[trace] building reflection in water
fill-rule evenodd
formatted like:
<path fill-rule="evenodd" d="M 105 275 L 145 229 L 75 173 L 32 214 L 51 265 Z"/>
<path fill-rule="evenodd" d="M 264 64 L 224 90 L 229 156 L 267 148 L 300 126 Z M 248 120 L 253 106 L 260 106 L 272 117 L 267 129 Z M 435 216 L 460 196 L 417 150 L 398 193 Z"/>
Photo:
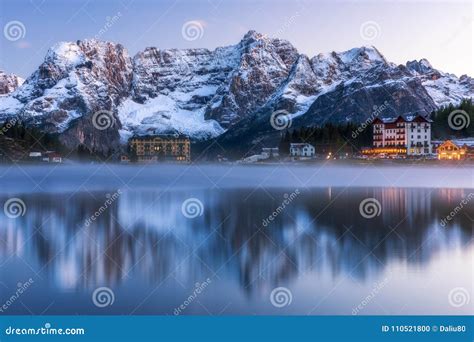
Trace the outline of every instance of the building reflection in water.
<path fill-rule="evenodd" d="M 437 252 L 461 245 L 472 238 L 473 224 L 468 215 L 460 213 L 444 228 L 438 223 L 468 194 L 468 190 L 441 189 L 357 188 L 347 189 L 330 188 L 324 189 L 300 190 L 300 194 L 266 227 L 261 224 L 284 201 L 285 190 L 271 192 L 247 190 L 187 192 L 140 192 L 126 191 L 89 226 L 84 224 L 107 200 L 106 193 L 52 194 L 38 194 L 22 196 L 28 207 L 27 215 L 15 220 L 0 216 L 0 259 L 3 264 L 12 258 L 21 257 L 39 274 L 45 276 L 52 285 L 64 291 L 87 291 L 99 285 L 117 286 L 128 279 L 145 284 L 156 284 L 172 276 L 182 284 L 194 284 L 196 280 L 214 276 L 236 282 L 242 290 L 248 293 L 261 286 L 271 287 L 309 273 L 323 274 L 333 277 L 346 273 L 361 280 L 383 271 L 386 264 L 396 259 L 422 265 Z M 381 215 L 371 219 L 363 218 L 359 212 L 359 202 L 368 197 L 377 198 L 382 205 Z M 189 197 L 198 198 L 205 206 L 201 217 L 187 218 L 181 212 L 182 203 Z M 474 203 L 468 203 L 464 213 L 474 213 Z"/>

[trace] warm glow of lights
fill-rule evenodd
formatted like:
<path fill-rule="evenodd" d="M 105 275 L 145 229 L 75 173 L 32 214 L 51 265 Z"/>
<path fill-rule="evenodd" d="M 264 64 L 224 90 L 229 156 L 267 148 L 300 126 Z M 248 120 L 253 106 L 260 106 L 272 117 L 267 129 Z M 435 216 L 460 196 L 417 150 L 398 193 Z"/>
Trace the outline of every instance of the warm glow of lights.
<path fill-rule="evenodd" d="M 451 141 L 447 140 L 439 146 L 437 150 L 438 152 L 438 159 L 441 160 L 458 160 L 463 159 L 466 155 L 467 150 L 465 147 L 461 147 L 455 144 Z"/>
<path fill-rule="evenodd" d="M 406 154 L 407 151 L 406 148 L 375 148 L 371 149 L 367 149 L 362 151 L 363 154 L 371 154 L 369 155 L 378 154 Z"/>

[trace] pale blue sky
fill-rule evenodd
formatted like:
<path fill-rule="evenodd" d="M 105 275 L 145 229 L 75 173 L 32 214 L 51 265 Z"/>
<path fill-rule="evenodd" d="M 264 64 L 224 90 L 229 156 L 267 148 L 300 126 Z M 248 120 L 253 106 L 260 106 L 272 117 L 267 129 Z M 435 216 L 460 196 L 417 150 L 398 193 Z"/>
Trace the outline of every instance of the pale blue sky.
<path fill-rule="evenodd" d="M 459 75 L 466 73 L 474 77 L 473 54 L 473 6 L 471 1 L 425 1 L 358 1 L 262 0 L 258 1 L 242 0 L 74 0 L 0 0 L 0 23 L 2 31 L 7 23 L 15 20 L 21 22 L 26 30 L 25 37 L 15 41 L 7 40 L 4 33 L 0 38 L 0 68 L 27 77 L 41 62 L 49 46 L 59 41 L 72 41 L 96 36 L 106 24 L 108 18 L 121 15 L 99 38 L 122 43 L 129 51 L 131 55 L 148 46 L 163 48 L 215 47 L 237 43 L 248 30 L 254 29 L 269 36 L 278 36 L 289 40 L 301 52 L 311 56 L 320 52 L 341 51 L 364 45 L 375 45 L 391 62 L 404 63 L 408 60 L 427 58 L 436 68 Z M 192 20 L 201 22 L 204 29 L 200 38 L 192 41 L 184 39 L 182 35 L 183 24 Z M 376 31 L 372 40 L 365 40 L 360 28 L 367 22 Z"/>

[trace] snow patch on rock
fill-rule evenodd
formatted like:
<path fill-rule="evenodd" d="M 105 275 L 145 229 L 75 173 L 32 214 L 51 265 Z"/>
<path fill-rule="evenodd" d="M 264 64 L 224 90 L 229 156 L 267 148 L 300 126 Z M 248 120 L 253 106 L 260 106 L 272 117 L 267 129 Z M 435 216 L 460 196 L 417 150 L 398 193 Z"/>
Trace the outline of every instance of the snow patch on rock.
<path fill-rule="evenodd" d="M 204 109 L 195 111 L 187 110 L 180 108 L 174 100 L 168 96 L 162 95 L 158 95 L 157 97 L 150 99 L 143 104 L 138 103 L 128 98 L 118 109 L 118 116 L 122 126 L 120 133 L 122 142 L 126 142 L 129 137 L 135 134 L 141 135 L 152 134 L 170 134 L 177 133 L 187 135 L 199 140 L 203 140 L 219 136 L 225 130 L 214 120 L 204 120 Z"/>

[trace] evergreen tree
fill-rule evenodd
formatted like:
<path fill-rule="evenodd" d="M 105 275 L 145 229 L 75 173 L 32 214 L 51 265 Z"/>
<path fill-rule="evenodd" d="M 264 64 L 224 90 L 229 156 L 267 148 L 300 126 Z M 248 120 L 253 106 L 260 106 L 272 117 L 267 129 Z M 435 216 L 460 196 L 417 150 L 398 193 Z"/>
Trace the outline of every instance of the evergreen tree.
<path fill-rule="evenodd" d="M 433 138 L 442 140 L 446 139 L 474 137 L 474 105 L 471 99 L 465 99 L 457 106 L 450 104 L 431 113 L 431 117 L 433 121 L 432 128 L 433 134 Z"/>
<path fill-rule="evenodd" d="M 279 152 L 281 156 L 288 156 L 290 153 L 290 149 L 291 137 L 289 132 L 287 131 L 282 135 L 282 139 L 280 140 L 279 147 Z"/>

